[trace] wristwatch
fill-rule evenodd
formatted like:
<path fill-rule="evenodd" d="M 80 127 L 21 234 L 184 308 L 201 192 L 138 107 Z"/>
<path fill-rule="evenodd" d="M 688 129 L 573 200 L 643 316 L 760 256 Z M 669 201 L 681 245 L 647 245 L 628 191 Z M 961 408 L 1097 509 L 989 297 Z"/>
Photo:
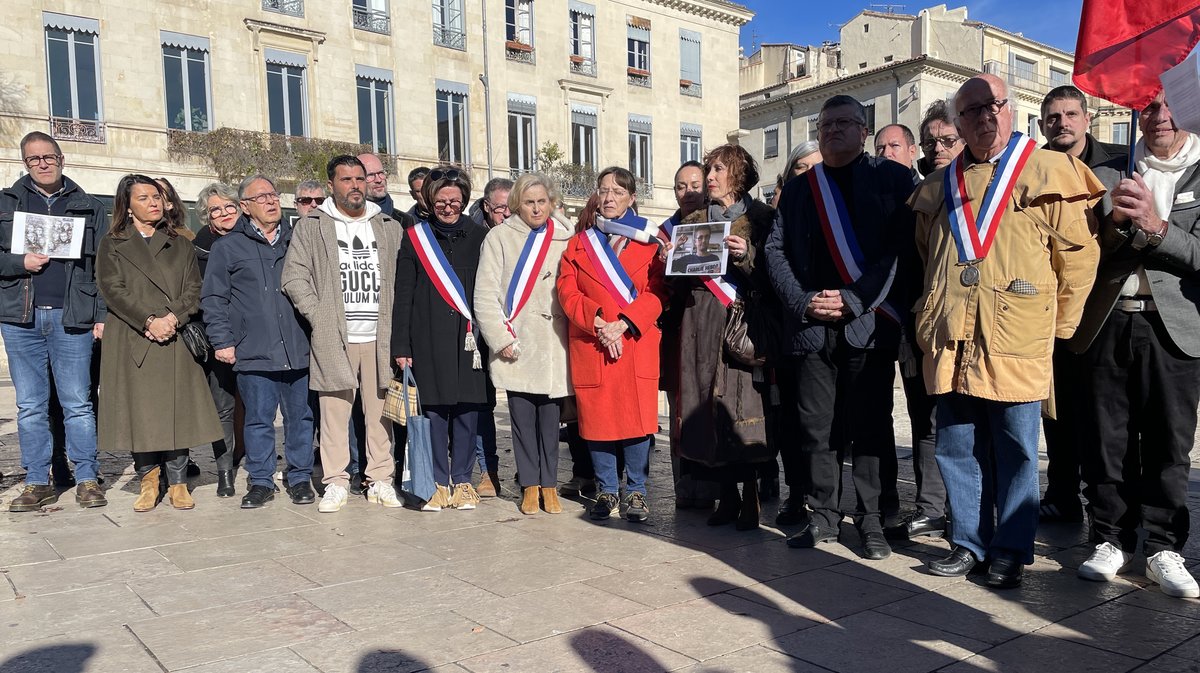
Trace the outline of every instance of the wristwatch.
<path fill-rule="evenodd" d="M 1158 232 L 1150 233 L 1146 233 L 1146 244 L 1151 247 L 1157 247 L 1164 241 L 1164 235 L 1163 235 L 1167 228 L 1165 222 Z"/>
<path fill-rule="evenodd" d="M 150 314 L 145 321 L 144 326 L 145 329 L 148 329 L 150 325 L 153 321 L 157 319 L 157 316 L 153 314 Z"/>

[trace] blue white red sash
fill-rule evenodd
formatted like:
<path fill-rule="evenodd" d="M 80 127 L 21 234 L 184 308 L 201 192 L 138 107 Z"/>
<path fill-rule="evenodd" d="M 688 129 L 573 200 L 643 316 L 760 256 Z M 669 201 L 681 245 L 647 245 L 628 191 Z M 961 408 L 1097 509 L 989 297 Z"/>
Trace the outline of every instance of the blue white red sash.
<path fill-rule="evenodd" d="M 602 232 L 611 235 L 615 234 L 644 243 L 652 243 L 661 245 L 662 241 L 658 238 L 659 227 L 645 218 L 638 216 L 631 210 L 627 210 L 622 216 L 615 219 L 607 219 L 597 214 L 595 226 Z"/>
<path fill-rule="evenodd" d="M 662 223 L 661 228 L 667 235 L 669 240 L 673 234 L 673 228 L 679 224 L 679 221 L 673 215 Z"/>
<path fill-rule="evenodd" d="M 844 199 L 835 183 L 829 180 L 823 164 L 817 164 L 808 171 L 808 177 L 827 245 L 832 258 L 844 283 L 849 284 L 855 282 L 862 276 L 865 263 L 865 257 L 855 235 Z M 898 312 L 885 301 L 875 309 L 900 325 L 901 321 Z"/>
<path fill-rule="evenodd" d="M 707 276 L 702 278 L 704 284 L 724 307 L 728 308 L 739 296 L 737 287 L 721 276 Z"/>
<path fill-rule="evenodd" d="M 622 308 L 628 307 L 638 295 L 631 278 L 621 265 L 619 259 L 609 244 L 606 236 L 596 226 L 586 230 L 580 239 L 585 252 L 599 275 L 601 282 L 618 305 Z"/>
<path fill-rule="evenodd" d="M 543 226 L 529 233 L 510 280 L 505 301 L 505 326 L 513 338 L 518 337 L 512 324 L 529 300 L 552 243 L 555 223 L 549 218 Z"/>
<path fill-rule="evenodd" d="M 993 178 L 979 203 L 978 219 L 971 205 L 971 198 L 967 191 L 965 179 L 965 167 L 962 153 L 954 159 L 944 172 L 944 197 L 949 218 L 950 230 L 956 244 L 960 262 L 973 262 L 984 259 L 987 255 L 1017 180 L 1027 161 L 1036 148 L 1036 142 L 1021 133 L 1014 132 L 1006 148 L 998 160 Z"/>
<path fill-rule="evenodd" d="M 409 238 L 423 267 L 435 288 L 444 301 L 467 319 L 466 333 L 464 341 L 464 349 L 476 353 L 475 361 L 478 361 L 477 346 L 473 330 L 473 316 L 466 300 L 466 294 L 461 282 L 436 241 L 430 225 L 425 222 L 421 222 L 408 229 Z"/>

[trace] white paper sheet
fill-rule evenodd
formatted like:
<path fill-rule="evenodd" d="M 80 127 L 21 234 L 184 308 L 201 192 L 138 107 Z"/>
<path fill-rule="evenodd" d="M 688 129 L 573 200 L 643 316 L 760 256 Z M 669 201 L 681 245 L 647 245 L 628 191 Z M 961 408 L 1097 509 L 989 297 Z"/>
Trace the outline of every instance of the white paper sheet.
<path fill-rule="evenodd" d="M 84 217 L 66 217 L 36 214 L 17 211 L 14 215 L 12 240 L 10 249 L 13 254 L 35 253 L 53 258 L 80 259 L 84 232 Z"/>

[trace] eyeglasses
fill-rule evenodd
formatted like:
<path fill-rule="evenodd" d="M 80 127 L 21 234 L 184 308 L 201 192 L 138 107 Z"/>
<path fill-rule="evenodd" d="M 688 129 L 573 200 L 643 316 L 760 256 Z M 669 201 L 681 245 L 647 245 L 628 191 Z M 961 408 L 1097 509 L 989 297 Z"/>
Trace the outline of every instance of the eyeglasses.
<path fill-rule="evenodd" d="M 327 197 L 320 196 L 318 197 L 296 197 L 295 202 L 298 204 L 307 206 L 312 205 L 318 206 L 323 204 Z"/>
<path fill-rule="evenodd" d="M 439 200 L 434 202 L 435 208 L 442 210 L 461 210 L 463 203 L 461 200 L 444 201 Z"/>
<path fill-rule="evenodd" d="M 216 206 L 208 208 L 207 212 L 210 217 L 213 218 L 219 217 L 225 214 L 234 214 L 238 212 L 238 209 L 237 205 L 231 203 L 223 206 Z"/>
<path fill-rule="evenodd" d="M 822 133 L 827 133 L 833 130 L 840 131 L 844 131 L 853 126 L 856 126 L 864 124 L 860 120 L 853 118 L 840 118 L 836 119 L 822 121 L 818 123 L 818 130 Z"/>
<path fill-rule="evenodd" d="M 444 179 L 454 181 L 458 181 L 462 178 L 463 173 L 457 169 L 452 168 L 448 169 L 436 169 L 429 172 L 427 176 L 429 181 L 434 182 Z"/>
<path fill-rule="evenodd" d="M 276 192 L 272 191 L 270 192 L 266 192 L 253 196 L 243 197 L 242 201 L 252 201 L 260 205 L 270 202 L 275 202 L 279 201 L 280 195 Z"/>
<path fill-rule="evenodd" d="M 380 170 L 375 172 L 367 173 L 365 178 L 369 181 L 380 180 L 384 180 L 388 177 L 388 173 L 384 170 Z"/>
<path fill-rule="evenodd" d="M 490 211 L 495 212 L 501 212 L 499 213 L 509 212 L 510 210 L 507 204 L 500 204 L 498 205 L 485 201 L 485 205 L 487 206 Z"/>
<path fill-rule="evenodd" d="M 23 161 L 26 166 L 31 168 L 40 163 L 44 163 L 48 166 L 56 166 L 60 164 L 62 157 L 60 154 L 49 154 L 37 156 L 39 155 L 25 157 Z"/>
<path fill-rule="evenodd" d="M 973 120 L 978 118 L 985 109 L 992 115 L 998 115 L 1000 111 L 1009 101 L 1009 99 L 999 99 L 965 108 L 959 112 L 959 116 L 964 118 Z"/>
<path fill-rule="evenodd" d="M 610 196 L 617 198 L 623 198 L 629 196 L 629 191 L 622 189 L 613 189 L 606 188 L 597 190 L 597 194 L 602 198 Z"/>
<path fill-rule="evenodd" d="M 956 146 L 961 139 L 957 136 L 947 136 L 943 137 L 934 137 L 921 142 L 920 145 L 925 151 L 934 151 L 938 145 L 945 149 L 949 150 Z"/>

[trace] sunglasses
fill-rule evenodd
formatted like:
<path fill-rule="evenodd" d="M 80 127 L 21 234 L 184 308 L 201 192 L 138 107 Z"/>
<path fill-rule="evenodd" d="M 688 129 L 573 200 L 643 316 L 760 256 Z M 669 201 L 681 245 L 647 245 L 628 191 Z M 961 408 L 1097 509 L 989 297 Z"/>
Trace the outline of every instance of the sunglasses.
<path fill-rule="evenodd" d="M 434 182 L 444 179 L 455 181 L 459 181 L 463 179 L 463 173 L 457 169 L 451 168 L 449 169 L 436 169 L 431 171 L 427 177 L 429 181 Z"/>
<path fill-rule="evenodd" d="M 298 197 L 295 199 L 295 203 L 307 206 L 312 205 L 321 206 L 327 197 L 321 196 L 319 197 Z"/>

